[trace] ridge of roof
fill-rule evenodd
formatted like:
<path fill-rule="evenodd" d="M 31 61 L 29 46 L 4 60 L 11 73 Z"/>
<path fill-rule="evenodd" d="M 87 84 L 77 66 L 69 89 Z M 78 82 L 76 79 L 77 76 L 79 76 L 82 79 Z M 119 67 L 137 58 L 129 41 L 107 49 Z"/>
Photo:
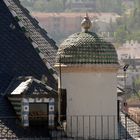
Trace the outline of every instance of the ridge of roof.
<path fill-rule="evenodd" d="M 49 70 L 55 79 L 56 81 L 58 78 L 57 73 L 54 69 L 53 66 L 55 62 L 55 58 L 57 50 L 57 46 L 56 46 L 54 41 L 47 36 L 47 32 L 38 25 L 38 21 L 32 17 L 31 16 L 29 13 L 29 11 L 21 5 L 19 0 L 3 0 L 8 8 L 12 15 L 18 23 L 25 35 L 28 39 L 38 54 Z"/>

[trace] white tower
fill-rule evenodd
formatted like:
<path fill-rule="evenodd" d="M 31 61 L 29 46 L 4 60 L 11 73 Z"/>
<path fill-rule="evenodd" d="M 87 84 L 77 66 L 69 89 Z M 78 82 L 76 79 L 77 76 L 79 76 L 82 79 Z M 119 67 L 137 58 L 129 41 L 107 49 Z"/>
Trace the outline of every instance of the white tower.
<path fill-rule="evenodd" d="M 82 28 L 82 32 L 76 33 L 68 37 L 60 46 L 56 60 L 56 67 L 58 68 L 61 62 L 61 68 L 62 88 L 66 89 L 67 93 L 67 132 L 68 136 L 77 137 L 91 138 L 102 139 L 118 139 L 117 120 L 117 88 L 116 75 L 118 68 L 118 61 L 116 51 L 112 44 L 105 41 L 98 37 L 95 33 L 88 31 L 91 26 L 91 23 L 87 15 L 84 19 L 81 24 Z"/>

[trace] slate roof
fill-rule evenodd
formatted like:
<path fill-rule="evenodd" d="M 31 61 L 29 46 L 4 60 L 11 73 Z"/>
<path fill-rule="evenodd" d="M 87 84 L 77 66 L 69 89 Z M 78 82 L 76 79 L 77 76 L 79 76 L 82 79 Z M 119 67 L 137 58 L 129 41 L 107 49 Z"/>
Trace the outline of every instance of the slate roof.
<path fill-rule="evenodd" d="M 52 39 L 48 37 L 47 32 L 38 25 L 38 21 L 30 15 L 29 11 L 21 5 L 19 0 L 4 0 L 5 3 L 13 16 L 18 23 L 22 30 L 25 34 L 25 35 L 32 44 L 32 45 L 35 49 L 38 54 L 44 62 L 48 68 L 52 73 L 54 78 L 57 79 L 57 75 L 52 67 L 53 67 L 55 60 L 56 53 L 57 51 L 57 47 L 55 43 Z M 11 27 L 13 27 L 12 25 Z"/>
<path fill-rule="evenodd" d="M 13 117 L 0 117 L 0 139 L 3 140 L 14 140 L 25 139 L 29 140 L 30 138 L 33 139 L 48 139 L 46 138 L 50 137 L 49 130 L 48 132 L 47 123 L 46 126 L 44 125 L 39 126 L 35 126 L 24 128 L 20 126 L 20 120 L 17 119 L 19 118 Z"/>
<path fill-rule="evenodd" d="M 47 84 L 52 86 L 50 87 L 54 88 L 57 87 L 56 76 L 54 69 L 52 68 L 50 63 L 51 63 L 50 59 L 47 58 L 47 56 L 46 52 L 47 50 L 52 51 L 51 55 L 53 59 L 53 55 L 55 56 L 56 47 L 54 47 L 54 44 L 51 44 L 47 41 L 47 35 L 44 34 L 41 29 L 36 28 L 32 23 L 33 21 L 29 23 L 26 22 L 26 29 L 29 25 L 30 28 L 34 28 L 34 30 L 39 30 L 41 33 L 38 33 L 37 37 L 34 36 L 34 40 L 29 38 L 33 36 L 30 34 L 31 31 L 27 33 L 31 35 L 27 38 L 26 32 L 24 32 L 22 27 L 20 26 L 22 22 L 17 21 L 17 19 L 10 13 L 12 12 L 10 6 L 7 6 L 4 1 L 12 3 L 12 7 L 18 7 L 17 9 L 19 9 L 18 5 L 20 5 L 20 3 L 16 0 L 5 0 L 0 1 L 0 92 L 4 92 L 8 85 L 14 77 L 23 76 L 32 76 L 38 79 L 41 79 L 43 75 L 44 76 L 47 77 Z M 44 46 L 45 54 L 44 56 L 42 52 L 40 54 L 42 46 L 40 46 L 41 42 L 45 42 L 41 40 L 45 40 L 47 43 Z M 35 38 L 39 39 L 40 40 L 38 44 L 35 42 Z M 24 14 L 24 20 L 25 18 L 28 22 L 27 18 L 28 19 Z M 42 33 L 46 38 L 43 38 L 41 34 Z M 27 13 L 23 10 L 21 13 Z M 35 35 L 36 33 L 37 32 L 33 31 Z M 45 63 L 43 62 L 46 61 Z"/>
<path fill-rule="evenodd" d="M 30 39 L 31 41 L 35 42 L 38 46 L 39 51 L 44 55 L 45 62 L 49 62 L 53 67 L 54 61 L 58 47 L 56 45 L 53 39 L 49 38 L 46 31 L 40 27 L 38 21 L 30 15 L 29 11 L 21 5 L 19 0 L 3 0 L 6 1 L 8 7 L 10 11 L 16 20 L 22 24 L 22 28 L 24 28 L 26 37 Z M 47 46 L 47 50 L 46 48 Z"/>
<path fill-rule="evenodd" d="M 57 75 L 54 70 L 52 66 L 54 62 L 54 58 L 56 54 L 57 48 L 54 41 L 50 39 L 45 31 L 39 27 L 38 23 L 35 19 L 31 17 L 27 10 L 21 6 L 18 0 L 0 0 L 0 139 L 5 139 L 7 138 L 12 139 L 26 137 L 35 137 L 38 133 L 41 137 L 45 136 L 45 138 L 48 134 L 46 128 L 44 134 L 41 126 L 41 131 L 38 131 L 40 127 L 34 128 L 29 128 L 25 129 L 19 126 L 16 114 L 7 98 L 3 93 L 10 91 L 10 86 L 8 86 L 14 78 L 21 76 L 32 76 L 39 80 L 44 79 L 48 87 L 52 87 L 52 89 L 57 89 Z M 11 90 L 16 88 L 20 82 L 14 83 L 11 88 Z"/>
<path fill-rule="evenodd" d="M 60 54 L 61 56 L 61 63 L 66 64 L 118 64 L 118 60 L 116 51 L 114 47 L 111 43 L 105 41 L 101 38 L 96 35 L 95 33 L 87 31 L 88 32 L 82 32 L 76 33 L 70 36 L 65 40 L 62 43 L 59 48 L 56 59 L 56 63 L 59 63 L 60 59 Z"/>

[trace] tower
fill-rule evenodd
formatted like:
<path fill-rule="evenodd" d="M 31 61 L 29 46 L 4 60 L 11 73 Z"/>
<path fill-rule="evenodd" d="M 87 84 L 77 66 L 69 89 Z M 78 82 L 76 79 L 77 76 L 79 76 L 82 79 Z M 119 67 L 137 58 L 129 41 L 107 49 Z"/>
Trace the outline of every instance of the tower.
<path fill-rule="evenodd" d="M 111 43 L 105 41 L 94 33 L 89 31 L 91 26 L 91 22 L 87 14 L 81 24 L 82 28 L 82 32 L 76 33 L 70 36 L 65 40 L 64 40 L 60 46 L 57 54 L 55 67 L 59 70 L 61 65 L 61 87 L 67 91 L 67 121 L 66 119 L 67 125 L 67 135 L 75 137 L 82 137 L 87 138 L 89 137 L 99 139 L 112 139 L 117 138 L 117 104 L 116 75 L 118 68 L 118 60 L 115 48 Z"/>

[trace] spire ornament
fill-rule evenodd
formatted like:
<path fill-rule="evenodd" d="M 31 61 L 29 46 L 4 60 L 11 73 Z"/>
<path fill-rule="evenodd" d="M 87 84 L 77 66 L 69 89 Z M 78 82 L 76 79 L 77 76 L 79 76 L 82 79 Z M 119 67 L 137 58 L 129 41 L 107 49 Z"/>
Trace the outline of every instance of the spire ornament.
<path fill-rule="evenodd" d="M 91 20 L 90 21 L 89 17 L 87 12 L 86 15 L 84 18 L 81 23 L 82 31 L 84 32 L 88 32 L 92 25 Z"/>

